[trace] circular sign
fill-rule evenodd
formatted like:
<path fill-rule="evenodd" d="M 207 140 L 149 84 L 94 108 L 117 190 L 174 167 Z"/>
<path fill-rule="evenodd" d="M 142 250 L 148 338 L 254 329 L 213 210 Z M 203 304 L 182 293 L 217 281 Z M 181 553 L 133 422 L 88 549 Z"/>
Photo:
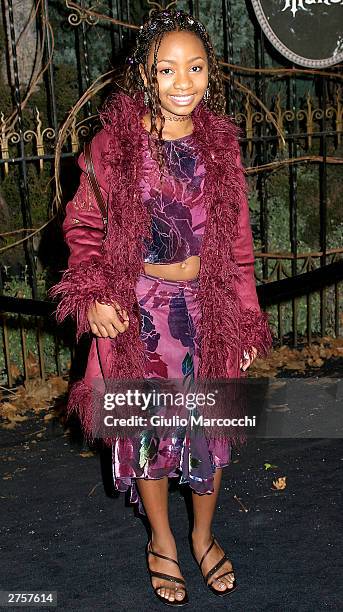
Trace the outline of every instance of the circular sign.
<path fill-rule="evenodd" d="M 343 0 L 251 0 L 257 18 L 262 29 L 269 40 L 278 51 L 293 63 L 308 67 L 327 67 L 338 63 L 343 60 Z"/>

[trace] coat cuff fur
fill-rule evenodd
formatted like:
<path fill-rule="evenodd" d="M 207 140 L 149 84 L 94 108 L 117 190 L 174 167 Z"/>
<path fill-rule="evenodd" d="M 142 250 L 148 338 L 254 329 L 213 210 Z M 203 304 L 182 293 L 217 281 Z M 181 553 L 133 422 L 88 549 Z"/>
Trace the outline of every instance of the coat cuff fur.
<path fill-rule="evenodd" d="M 71 316 L 76 322 L 77 327 L 76 336 L 77 342 L 83 333 L 91 332 L 87 316 L 89 308 L 94 305 L 96 300 L 103 303 L 112 303 L 117 300 L 121 307 L 130 311 L 129 299 L 126 279 L 116 280 L 116 276 L 112 267 L 109 263 L 105 262 L 103 257 L 93 256 L 87 261 L 83 261 L 76 265 L 74 265 L 65 270 L 60 281 L 48 290 L 48 294 L 50 298 L 54 298 L 59 295 L 63 296 L 59 303 L 55 312 L 57 322 L 61 323 L 67 316 Z"/>
<path fill-rule="evenodd" d="M 251 360 L 253 357 L 253 352 L 252 347 L 257 348 L 257 355 L 255 356 L 262 358 L 267 356 L 272 346 L 273 340 L 269 324 L 270 313 L 268 313 L 258 310 L 248 308 L 243 310 L 242 314 L 240 330 L 242 356 L 244 351 L 247 351 Z"/>

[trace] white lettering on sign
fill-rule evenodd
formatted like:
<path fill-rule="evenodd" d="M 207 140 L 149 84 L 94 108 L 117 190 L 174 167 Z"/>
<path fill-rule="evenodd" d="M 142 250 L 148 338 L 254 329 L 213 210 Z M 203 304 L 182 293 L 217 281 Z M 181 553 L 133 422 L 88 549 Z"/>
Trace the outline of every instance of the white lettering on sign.
<path fill-rule="evenodd" d="M 329 6 L 336 4 L 340 4 L 343 5 L 343 0 L 285 0 L 285 5 L 282 11 L 290 9 L 294 18 L 296 13 L 300 9 L 307 11 L 306 5 L 319 4 L 323 4 Z"/>

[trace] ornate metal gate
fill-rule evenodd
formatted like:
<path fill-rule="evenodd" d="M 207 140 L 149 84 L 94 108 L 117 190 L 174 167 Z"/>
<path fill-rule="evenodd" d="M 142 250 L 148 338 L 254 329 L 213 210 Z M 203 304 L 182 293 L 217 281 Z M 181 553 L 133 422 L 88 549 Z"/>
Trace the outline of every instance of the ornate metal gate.
<path fill-rule="evenodd" d="M 106 79 L 120 81 L 120 68 L 144 15 L 153 9 L 176 5 L 200 18 L 208 28 L 220 59 L 227 89 L 227 110 L 242 128 L 242 150 L 250 184 L 250 206 L 256 250 L 256 276 L 261 285 L 308 272 L 339 260 L 342 255 L 343 216 L 342 197 L 342 73 L 337 66 L 321 70 L 298 69 L 275 51 L 266 39 L 250 6 L 244 0 L 155 2 L 147 0 L 87 0 L 56 2 L 45 0 L 5 0 L 2 11 L 1 48 L 2 57 L 0 98 L 1 148 L 0 160 L 2 184 L 0 201 L 1 237 L 1 285 L 3 294 L 43 300 L 50 281 L 52 264 L 58 269 L 63 268 L 63 257 L 57 257 L 57 246 L 51 249 L 52 240 L 57 240 L 55 211 L 52 205 L 55 145 L 60 128 L 68 111 L 93 86 L 94 96 L 81 105 L 78 120 L 68 127 L 62 154 L 62 179 L 65 183 L 64 198 L 76 187 L 77 176 L 73 176 L 70 162 L 84 139 L 96 125 L 97 108 L 111 87 L 102 87 Z M 339 278 L 330 286 L 285 302 L 277 301 L 267 309 L 274 314 L 274 332 L 281 342 L 311 342 L 313 335 L 340 335 L 342 322 Z M 9 319 L 3 314 L 5 367 L 10 361 L 10 339 Z M 45 351 L 38 328 L 38 342 L 32 350 L 42 361 Z M 49 349 L 58 358 L 59 346 Z M 23 347 L 24 365 L 28 351 Z"/>

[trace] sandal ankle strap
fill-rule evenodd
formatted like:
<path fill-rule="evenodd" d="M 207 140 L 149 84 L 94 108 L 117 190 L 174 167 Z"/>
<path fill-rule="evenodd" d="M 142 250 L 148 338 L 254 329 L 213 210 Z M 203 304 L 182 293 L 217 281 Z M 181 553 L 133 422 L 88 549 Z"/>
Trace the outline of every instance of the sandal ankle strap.
<path fill-rule="evenodd" d="M 149 547 L 151 547 L 151 540 L 148 545 L 147 552 L 148 554 L 152 554 L 157 557 L 173 562 L 180 568 L 179 562 L 167 556 L 163 555 L 159 553 L 154 552 L 153 550 L 149 550 Z"/>
<path fill-rule="evenodd" d="M 215 538 L 213 534 L 212 535 L 212 539 L 211 543 L 206 551 L 203 555 L 199 564 L 199 568 L 201 569 L 202 564 L 205 558 L 213 546 L 215 542 Z"/>

